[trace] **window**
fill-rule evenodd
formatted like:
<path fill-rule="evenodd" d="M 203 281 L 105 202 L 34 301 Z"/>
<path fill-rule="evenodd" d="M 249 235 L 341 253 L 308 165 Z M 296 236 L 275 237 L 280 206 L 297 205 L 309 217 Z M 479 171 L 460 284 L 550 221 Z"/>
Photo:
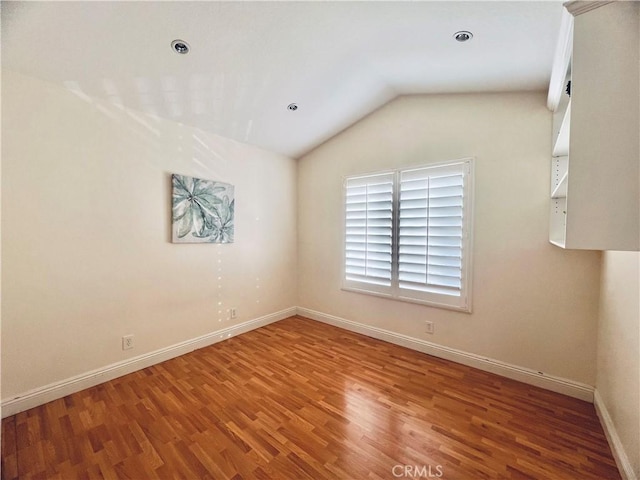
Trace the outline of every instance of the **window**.
<path fill-rule="evenodd" d="M 368 175 L 349 177 L 345 179 L 345 247 L 343 289 L 470 312 L 472 189 L 472 159 L 457 161 L 423 167 L 391 171 Z"/>

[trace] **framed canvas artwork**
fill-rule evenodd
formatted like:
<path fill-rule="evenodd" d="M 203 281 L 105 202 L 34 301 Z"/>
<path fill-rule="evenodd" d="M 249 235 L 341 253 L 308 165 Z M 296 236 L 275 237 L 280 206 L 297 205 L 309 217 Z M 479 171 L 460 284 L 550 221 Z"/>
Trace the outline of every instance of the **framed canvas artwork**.
<path fill-rule="evenodd" d="M 234 243 L 234 185 L 182 175 L 172 174 L 172 243 Z"/>

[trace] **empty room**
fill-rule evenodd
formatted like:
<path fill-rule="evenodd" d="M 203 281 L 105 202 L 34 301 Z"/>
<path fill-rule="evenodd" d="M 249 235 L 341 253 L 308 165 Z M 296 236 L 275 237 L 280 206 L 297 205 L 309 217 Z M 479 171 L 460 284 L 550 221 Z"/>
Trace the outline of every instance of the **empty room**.
<path fill-rule="evenodd" d="M 640 1 L 540 2 L 264 1 L 1 2 L 1 479 L 204 479 L 349 480 L 440 479 L 639 480 L 640 465 Z"/>

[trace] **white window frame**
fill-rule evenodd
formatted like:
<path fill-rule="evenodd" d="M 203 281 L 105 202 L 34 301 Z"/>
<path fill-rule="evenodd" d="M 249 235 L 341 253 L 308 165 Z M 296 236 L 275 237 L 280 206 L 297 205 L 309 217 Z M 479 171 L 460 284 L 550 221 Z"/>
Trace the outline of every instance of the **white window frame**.
<path fill-rule="evenodd" d="M 382 297 L 399 301 L 422 304 L 435 307 L 470 313 L 472 304 L 472 268 L 474 176 L 474 158 L 464 158 L 462 159 L 383 171 L 345 177 L 343 184 L 343 243 L 342 272 L 342 290 Z M 463 182 L 462 244 L 460 295 L 442 294 L 423 291 L 415 291 L 400 287 L 399 273 L 400 247 L 400 180 L 403 174 L 432 169 L 436 174 L 462 168 Z M 392 251 L 391 264 L 391 280 L 389 286 L 372 284 L 347 278 L 347 183 L 386 175 L 393 175 L 392 231 L 391 246 Z"/>

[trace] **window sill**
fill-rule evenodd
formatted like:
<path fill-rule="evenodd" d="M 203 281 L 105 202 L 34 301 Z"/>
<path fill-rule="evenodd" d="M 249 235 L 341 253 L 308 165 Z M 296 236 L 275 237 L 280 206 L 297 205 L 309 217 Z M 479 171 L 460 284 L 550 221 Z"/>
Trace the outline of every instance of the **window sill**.
<path fill-rule="evenodd" d="M 451 305 L 430 301 L 399 296 L 377 292 L 359 288 L 342 286 L 341 290 L 346 292 L 355 293 L 378 297 L 399 302 L 415 304 L 436 308 L 449 310 L 463 313 L 472 314 L 471 304 L 464 307 L 459 307 Z"/>

